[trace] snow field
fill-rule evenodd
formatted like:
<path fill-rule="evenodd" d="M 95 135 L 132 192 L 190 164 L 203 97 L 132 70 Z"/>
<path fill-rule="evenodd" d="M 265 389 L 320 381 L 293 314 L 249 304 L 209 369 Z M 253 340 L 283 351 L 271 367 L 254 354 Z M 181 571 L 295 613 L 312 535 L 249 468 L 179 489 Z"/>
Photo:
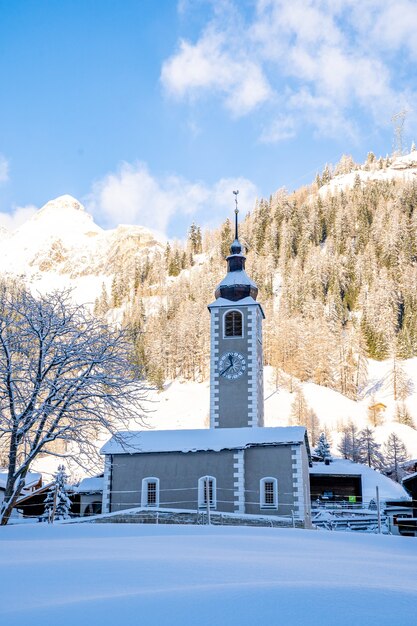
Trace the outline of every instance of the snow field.
<path fill-rule="evenodd" d="M 12 626 L 69 626 L 75 624 L 169 626 L 248 625 L 261 624 L 325 626 L 391 625 L 404 626 L 415 623 L 415 610 L 417 599 L 417 541 L 399 537 L 308 531 L 288 529 L 94 524 L 47 524 L 7 527 L 0 530 L 0 622 Z"/>

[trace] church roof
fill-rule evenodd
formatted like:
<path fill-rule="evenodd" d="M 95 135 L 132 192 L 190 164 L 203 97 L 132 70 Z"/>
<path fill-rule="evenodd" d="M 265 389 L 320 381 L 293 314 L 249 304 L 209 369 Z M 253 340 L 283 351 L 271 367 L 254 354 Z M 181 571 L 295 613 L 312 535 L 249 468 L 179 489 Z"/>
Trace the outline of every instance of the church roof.
<path fill-rule="evenodd" d="M 101 449 L 101 454 L 122 454 L 176 452 L 218 451 L 230 449 L 241 449 L 254 446 L 271 445 L 300 444 L 305 442 L 306 428 L 298 426 L 288 427 L 266 427 L 226 428 L 209 429 L 142 431 L 122 431 L 113 436 Z"/>
<path fill-rule="evenodd" d="M 246 306 L 251 305 L 255 305 L 260 308 L 263 318 L 265 318 L 264 312 L 260 303 L 255 300 L 250 296 L 249 296 L 233 303 L 229 300 L 224 298 L 218 298 L 210 304 L 208 305 L 208 309 L 215 307 L 226 307 L 230 308 L 232 305 L 237 307 L 242 305 Z"/>

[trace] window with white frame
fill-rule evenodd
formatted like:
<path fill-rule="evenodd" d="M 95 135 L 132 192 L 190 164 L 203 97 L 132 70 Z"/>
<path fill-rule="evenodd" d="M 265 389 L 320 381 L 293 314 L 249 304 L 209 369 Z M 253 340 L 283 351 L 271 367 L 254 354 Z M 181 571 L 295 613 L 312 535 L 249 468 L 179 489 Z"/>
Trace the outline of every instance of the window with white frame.
<path fill-rule="evenodd" d="M 224 316 L 224 337 L 243 337 L 243 316 L 241 312 L 237 310 L 233 310 L 227 312 Z"/>
<path fill-rule="evenodd" d="M 260 482 L 260 509 L 278 509 L 278 488 L 277 479 L 273 477 L 263 477 Z"/>
<path fill-rule="evenodd" d="M 216 509 L 216 478 L 212 476 L 204 476 L 199 479 L 198 484 L 198 506 L 201 508 L 207 508 L 207 498 L 211 509 Z"/>
<path fill-rule="evenodd" d="M 142 480 L 141 507 L 159 507 L 159 479 L 155 477 L 147 477 Z"/>

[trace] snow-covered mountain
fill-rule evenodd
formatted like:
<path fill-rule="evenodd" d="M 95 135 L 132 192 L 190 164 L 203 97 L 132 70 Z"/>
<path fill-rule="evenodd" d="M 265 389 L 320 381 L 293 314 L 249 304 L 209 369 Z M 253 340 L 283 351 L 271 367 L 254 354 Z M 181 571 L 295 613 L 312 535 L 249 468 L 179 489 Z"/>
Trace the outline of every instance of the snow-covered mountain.
<path fill-rule="evenodd" d="M 150 230 L 139 226 L 127 226 L 121 225 L 111 230 L 106 230 L 95 224 L 91 215 L 86 212 L 82 204 L 68 194 L 49 201 L 27 221 L 12 233 L 3 228 L 0 229 L 0 273 L 24 278 L 34 289 L 45 292 L 54 288 L 74 287 L 74 297 L 81 302 L 93 302 L 99 293 L 103 282 L 108 286 L 119 263 L 127 256 L 136 257 L 163 246 L 162 242 L 158 241 Z"/>

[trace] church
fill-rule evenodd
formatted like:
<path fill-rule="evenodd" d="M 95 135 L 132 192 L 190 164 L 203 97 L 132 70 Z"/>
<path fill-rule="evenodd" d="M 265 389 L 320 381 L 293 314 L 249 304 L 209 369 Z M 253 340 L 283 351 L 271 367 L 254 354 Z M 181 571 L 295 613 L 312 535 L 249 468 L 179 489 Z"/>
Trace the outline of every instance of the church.
<path fill-rule="evenodd" d="M 309 477 L 310 451 L 305 427 L 264 427 L 263 362 L 262 324 L 265 316 L 261 304 L 257 302 L 258 288 L 245 271 L 246 258 L 238 234 L 238 211 L 236 202 L 235 219 L 235 236 L 227 260 L 227 274 L 215 290 L 215 300 L 208 307 L 211 318 L 210 357 L 210 429 L 152 431 L 148 430 L 119 432 L 106 443 L 101 451 L 105 456 L 105 468 L 103 498 L 103 514 L 138 507 L 149 509 L 198 510 L 245 515 L 265 515 L 294 520 L 308 528 L 311 523 Z"/>

